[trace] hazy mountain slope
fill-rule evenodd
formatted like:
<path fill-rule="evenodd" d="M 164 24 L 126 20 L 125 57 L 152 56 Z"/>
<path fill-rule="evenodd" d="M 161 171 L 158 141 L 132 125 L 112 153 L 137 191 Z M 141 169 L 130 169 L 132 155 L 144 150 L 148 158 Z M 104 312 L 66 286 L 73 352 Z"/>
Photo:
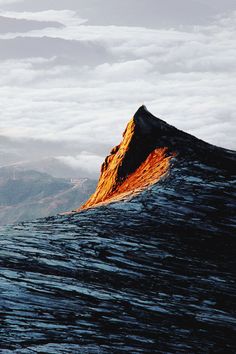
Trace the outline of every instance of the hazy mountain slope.
<path fill-rule="evenodd" d="M 20 163 L 14 165 L 16 166 L 20 166 L 21 168 L 34 170 L 42 173 L 46 173 L 49 174 L 54 177 L 59 178 L 72 178 L 77 179 L 78 177 L 83 178 L 89 178 L 94 179 L 94 173 L 84 169 L 77 166 L 74 168 L 68 164 L 66 163 L 61 159 L 57 157 L 49 157 L 51 158 L 38 159 L 34 161 L 27 161 Z"/>
<path fill-rule="evenodd" d="M 13 227 L 1 228 L 0 276 L 1 306 L 1 344 L 6 353 L 95 353 L 230 353 L 236 353 L 235 330 L 236 326 L 235 309 L 235 231 L 236 227 L 235 212 L 235 171 L 236 153 L 207 144 L 185 133 L 179 131 L 157 119 L 159 130 L 155 128 L 156 144 L 153 137 L 153 144 L 175 152 L 165 174 L 156 181 L 134 191 L 130 186 L 128 194 L 116 194 L 116 198 L 104 200 L 102 205 L 69 215 L 53 217 Z M 149 125 L 150 113 L 142 108 L 138 113 L 139 121 Z M 130 155 L 125 168 L 132 174 L 142 167 L 143 160 L 132 172 L 134 159 Z M 114 187 L 115 192 L 119 191 L 120 185 L 130 179 L 129 174 L 123 174 L 122 179 Z M 159 166 L 148 165 L 152 170 Z M 108 163 L 106 170 L 113 171 Z M 148 131 L 153 136 L 153 129 Z"/>
<path fill-rule="evenodd" d="M 16 169 L 16 167 L 5 167 L 0 169 L 0 224 L 7 224 L 22 221 L 33 220 L 37 218 L 53 215 L 61 212 L 65 212 L 74 208 L 83 203 L 94 190 L 95 186 L 95 181 L 84 179 L 71 181 L 71 180 L 55 178 L 47 174 L 31 170 L 26 170 Z"/>

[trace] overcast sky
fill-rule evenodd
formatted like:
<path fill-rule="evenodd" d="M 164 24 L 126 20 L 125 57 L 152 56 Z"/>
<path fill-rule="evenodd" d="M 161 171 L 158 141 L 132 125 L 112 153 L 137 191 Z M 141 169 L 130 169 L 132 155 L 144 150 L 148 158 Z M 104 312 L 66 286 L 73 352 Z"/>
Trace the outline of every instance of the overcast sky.
<path fill-rule="evenodd" d="M 235 149 L 236 143 L 236 102 L 235 98 L 236 92 L 236 0 L 77 0 L 0 0 L 0 159 L 6 152 L 18 160 L 35 159 L 50 156 L 59 156 L 62 160 L 75 168 L 80 167 L 92 170 L 96 174 L 102 161 L 111 148 L 118 143 L 127 122 L 141 104 L 145 104 L 152 113 L 173 125 L 209 142 L 226 148 Z"/>

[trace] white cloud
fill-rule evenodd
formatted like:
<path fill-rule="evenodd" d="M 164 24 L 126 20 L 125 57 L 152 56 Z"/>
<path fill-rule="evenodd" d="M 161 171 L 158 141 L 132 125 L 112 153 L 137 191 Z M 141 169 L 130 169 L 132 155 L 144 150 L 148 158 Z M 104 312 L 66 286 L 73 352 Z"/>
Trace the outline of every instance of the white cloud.
<path fill-rule="evenodd" d="M 146 60 L 142 59 L 137 59 L 139 60 L 133 60 L 125 62 L 115 63 L 113 64 L 105 63 L 96 67 L 92 75 L 93 75 L 99 79 L 105 80 L 109 80 L 120 81 L 122 77 L 122 81 L 127 81 L 131 79 L 135 79 L 139 76 L 141 77 L 149 72 L 153 69 L 153 65 Z"/>
<path fill-rule="evenodd" d="M 59 156 L 56 158 L 60 161 L 61 161 L 75 170 L 81 170 L 89 171 L 90 175 L 96 176 L 100 170 L 100 167 L 104 159 L 101 156 L 92 154 L 85 151 L 82 151 L 79 155 L 73 156 Z"/>
<path fill-rule="evenodd" d="M 79 18 L 76 12 L 71 10 L 44 10 L 46 11 L 30 12 L 22 12 L 4 11 L 0 12 L 1 15 L 9 18 L 20 19 L 28 20 L 41 21 L 52 21 L 59 22 L 65 25 L 69 25 L 74 26 L 79 25 L 87 21 L 84 19 Z"/>
<path fill-rule="evenodd" d="M 39 88 L 39 84 L 31 84 L 28 89 L 19 87 L 11 88 L 3 87 L 0 92 L 2 98 L 1 105 L 2 115 L 1 126 L 3 134 L 14 136 L 28 136 L 60 141 L 65 139 L 81 141 L 82 144 L 89 143 L 94 147 L 99 141 L 104 140 L 111 146 L 119 142 L 122 131 L 127 121 L 138 106 L 144 103 L 157 115 L 178 127 L 216 144 L 233 147 L 235 138 L 233 123 L 235 116 L 234 94 L 236 89 L 234 78 L 221 73 L 200 73 L 191 74 L 185 73 L 160 75 L 153 73 L 147 78 L 143 75 L 140 79 L 126 81 L 121 78 L 119 83 L 116 79 L 111 82 L 105 82 L 103 78 L 94 78 L 86 82 L 86 75 L 83 81 L 79 83 L 79 71 L 67 69 L 67 79 L 60 75 L 60 67 L 58 67 L 53 75 L 50 69 L 41 72 L 41 80 L 46 79 L 50 82 L 45 89 L 43 82 Z M 222 141 L 222 134 L 226 135 Z M 22 77 L 26 75 L 22 72 Z"/>
<path fill-rule="evenodd" d="M 236 69 L 235 58 L 236 50 L 234 21 L 236 17 L 234 12 L 228 18 L 220 18 L 211 25 L 191 28 L 187 31 L 167 30 L 154 30 L 139 28 L 75 25 L 69 22 L 70 14 L 65 28 L 34 31 L 24 35 L 27 41 L 27 36 L 49 37 L 62 38 L 69 42 L 73 39 L 76 44 L 82 42 L 92 48 L 102 48 L 110 52 L 110 57 L 100 64 L 88 62 L 80 66 L 77 60 L 70 61 L 71 57 L 58 56 L 47 59 L 38 58 L 12 59 L 1 61 L 0 70 L 0 108 L 1 114 L 0 133 L 12 137 L 29 137 L 51 141 L 78 141 L 84 154 L 75 152 L 76 157 L 66 154 L 59 155 L 72 166 L 86 166 L 92 169 L 97 169 L 104 151 L 96 155 L 93 151 L 103 143 L 112 146 L 120 142 L 122 132 L 128 120 L 139 106 L 144 103 L 156 115 L 174 125 L 214 144 L 235 149 L 236 141 L 235 121 L 236 117 L 235 97 L 236 91 L 235 73 Z M 52 12 L 46 14 L 40 14 L 41 18 L 52 20 Z M 66 18 L 66 14 L 60 11 L 60 16 Z M 80 48 L 78 54 L 82 53 Z"/>

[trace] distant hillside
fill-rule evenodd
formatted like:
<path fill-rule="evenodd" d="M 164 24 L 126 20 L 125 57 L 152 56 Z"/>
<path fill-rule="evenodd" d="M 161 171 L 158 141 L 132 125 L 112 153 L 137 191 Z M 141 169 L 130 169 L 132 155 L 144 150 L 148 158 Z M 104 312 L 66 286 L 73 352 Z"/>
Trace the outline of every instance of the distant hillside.
<path fill-rule="evenodd" d="M 68 164 L 58 157 L 53 157 L 38 159 L 30 161 L 21 161 L 18 157 L 18 162 L 14 162 L 6 163 L 1 165 L 1 159 L 4 157 L 6 161 L 6 156 L 0 155 L 0 168 L 6 166 L 22 170 L 32 170 L 48 174 L 54 177 L 59 178 L 73 179 L 82 178 L 87 178 L 94 179 L 94 172 L 77 166 L 74 168 Z M 7 155 L 9 161 L 11 161 L 9 155 Z"/>
<path fill-rule="evenodd" d="M 78 206 L 78 202 L 82 205 L 94 191 L 96 186 L 96 181 L 84 178 L 74 180 L 62 178 L 57 178 L 53 177 L 48 174 L 32 170 L 25 170 L 14 167 L 2 167 L 0 170 L 0 225 L 8 224 L 16 222 L 32 220 L 38 218 L 53 215 L 71 210 Z"/>

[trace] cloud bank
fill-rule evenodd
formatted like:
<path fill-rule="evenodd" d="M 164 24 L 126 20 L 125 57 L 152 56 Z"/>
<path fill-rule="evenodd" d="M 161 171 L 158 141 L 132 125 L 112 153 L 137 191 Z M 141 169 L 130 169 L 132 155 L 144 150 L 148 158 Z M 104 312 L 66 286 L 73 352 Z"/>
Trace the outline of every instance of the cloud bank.
<path fill-rule="evenodd" d="M 157 28 L 121 25 L 91 25 L 83 19 L 82 7 L 77 9 L 55 10 L 47 8 L 39 12 L 2 10 L 0 15 L 27 21 L 57 21 L 62 27 L 49 27 L 19 32 L 4 33 L 0 34 L 0 46 L 5 49 L 0 53 L 0 92 L 1 96 L 0 109 L 0 134 L 13 139 L 30 139 L 54 144 L 71 144 L 77 151 L 61 151 L 57 153 L 68 165 L 95 171 L 110 147 L 118 143 L 127 121 L 143 102 L 153 113 L 171 124 L 211 143 L 232 149 L 236 147 L 235 110 L 236 82 L 235 78 L 236 64 L 235 60 L 236 52 L 236 12 L 219 14 L 206 24 Z M 55 151 L 49 148 L 47 154 L 55 156 Z"/>

